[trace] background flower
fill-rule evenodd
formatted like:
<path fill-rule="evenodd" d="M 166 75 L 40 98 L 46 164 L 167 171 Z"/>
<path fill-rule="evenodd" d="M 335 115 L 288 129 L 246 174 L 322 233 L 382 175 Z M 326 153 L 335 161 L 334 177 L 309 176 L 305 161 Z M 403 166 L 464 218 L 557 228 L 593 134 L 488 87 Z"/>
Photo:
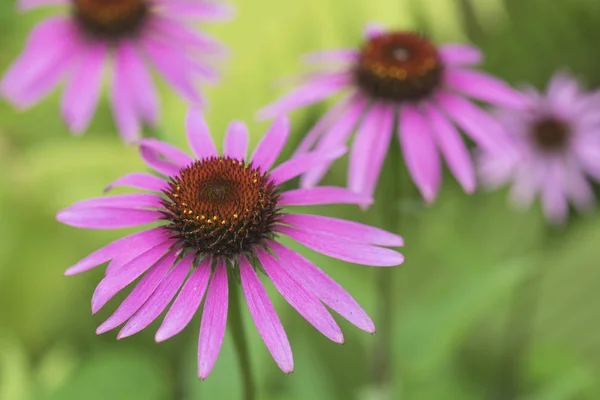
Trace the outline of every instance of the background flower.
<path fill-rule="evenodd" d="M 61 102 L 61 112 L 71 131 L 79 135 L 86 131 L 96 109 L 102 86 L 105 60 L 111 59 L 113 63 L 110 91 L 110 99 L 119 132 L 125 142 L 132 142 L 140 137 L 141 122 L 156 125 L 159 117 L 159 101 L 147 63 L 152 64 L 169 85 L 190 102 L 202 105 L 204 101 L 197 87 L 197 80 L 216 82 L 217 74 L 207 61 L 208 57 L 223 54 L 224 48 L 213 39 L 192 26 L 196 21 L 227 19 L 231 14 L 231 8 L 224 3 L 202 0 L 194 2 L 183 0 L 164 1 L 160 0 L 19 0 L 20 9 L 27 10 L 43 6 L 62 5 L 68 7 L 68 14 L 49 17 L 38 24 L 30 34 L 24 51 L 6 73 L 0 84 L 1 94 L 21 109 L 29 108 L 51 92 L 63 80 L 67 81 Z"/>
<path fill-rule="evenodd" d="M 493 151 L 481 152 L 479 159 L 482 180 L 489 187 L 496 187 L 513 181 L 509 198 L 519 207 L 528 207 L 536 196 L 540 195 L 544 213 L 551 222 L 561 223 L 566 221 L 570 201 L 579 211 L 588 211 L 593 207 L 595 200 L 594 192 L 588 180 L 600 181 L 600 91 L 586 92 L 575 78 L 560 72 L 552 78 L 545 93 L 541 93 L 532 88 L 525 92 L 531 100 L 531 106 L 524 110 L 515 110 L 499 109 L 495 114 L 510 135 L 512 145 L 497 148 Z"/>

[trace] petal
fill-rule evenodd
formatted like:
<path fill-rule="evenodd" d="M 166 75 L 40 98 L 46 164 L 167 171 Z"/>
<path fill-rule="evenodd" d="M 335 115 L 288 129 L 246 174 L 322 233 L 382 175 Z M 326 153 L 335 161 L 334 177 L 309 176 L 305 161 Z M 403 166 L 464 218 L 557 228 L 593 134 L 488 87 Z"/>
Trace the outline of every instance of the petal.
<path fill-rule="evenodd" d="M 384 26 L 379 23 L 375 22 L 368 22 L 363 29 L 363 34 L 367 39 L 371 39 L 375 37 L 380 36 L 386 32 L 386 30 Z"/>
<path fill-rule="evenodd" d="M 448 86 L 466 95 L 501 107 L 518 108 L 525 108 L 529 103 L 527 97 L 518 91 L 512 88 L 502 80 L 487 74 L 478 71 L 455 69 L 450 69 L 445 72 L 445 81 Z"/>
<path fill-rule="evenodd" d="M 325 149 L 334 146 L 344 144 L 358 122 L 369 102 L 361 96 L 356 95 L 351 97 L 347 102 L 347 106 L 342 113 L 335 114 L 338 119 L 329 123 L 327 129 L 323 134 L 323 138 L 317 147 L 319 149 Z M 323 178 L 332 163 L 327 162 L 310 170 L 301 178 L 301 187 L 308 188 L 315 186 Z"/>
<path fill-rule="evenodd" d="M 101 308 L 117 293 L 139 277 L 163 257 L 170 247 L 174 244 L 174 240 L 169 240 L 152 248 L 132 260 L 115 274 L 109 275 L 102 279 L 96 288 L 92 297 L 92 313 L 96 313 Z"/>
<path fill-rule="evenodd" d="M 165 142 L 159 140 L 153 139 L 143 139 L 139 142 L 141 146 L 152 150 L 158 155 L 180 168 L 184 168 L 194 162 L 194 159 L 184 152 L 177 148 Z"/>
<path fill-rule="evenodd" d="M 96 334 L 101 334 L 113 329 L 123 323 L 139 310 L 155 291 L 159 286 L 177 258 L 178 254 L 176 251 L 171 251 L 151 267 L 127 297 L 119 306 L 115 312 L 96 329 Z"/>
<path fill-rule="evenodd" d="M 112 242 L 106 246 L 94 252 L 66 270 L 65 275 L 74 275 L 88 270 L 96 266 L 104 263 L 123 253 L 125 251 L 136 256 L 164 242 L 168 239 L 168 233 L 162 226 L 144 231 L 135 233 Z"/>
<path fill-rule="evenodd" d="M 98 208 L 121 208 L 132 209 L 146 207 L 159 208 L 163 208 L 162 204 L 162 200 L 159 196 L 152 194 L 127 194 L 112 196 L 108 196 L 85 200 L 73 204 L 68 208 L 71 209 L 88 210 Z"/>
<path fill-rule="evenodd" d="M 418 109 L 412 106 L 405 105 L 400 109 L 399 130 L 399 136 L 400 142 L 408 169 L 416 185 L 419 189 L 425 201 L 429 203 L 434 201 L 438 193 L 441 182 L 442 174 L 439 155 L 432 138 L 431 133 L 426 121 Z"/>
<path fill-rule="evenodd" d="M 160 157 L 160 153 L 154 149 L 147 146 L 142 142 L 139 148 L 141 157 L 148 166 L 158 172 L 168 177 L 178 176 L 181 168 L 177 165 Z"/>
<path fill-rule="evenodd" d="M 316 266 L 299 254 L 274 241 L 269 241 L 268 246 L 281 261 L 281 265 L 290 275 L 295 277 L 301 284 L 312 292 L 325 304 L 360 329 L 371 333 L 375 333 L 375 327 L 372 321 L 358 303 L 336 282 Z"/>
<path fill-rule="evenodd" d="M 179 290 L 190 270 L 195 256 L 195 254 L 188 254 L 167 274 L 141 308 L 140 307 L 118 334 L 119 339 L 135 334 L 142 330 L 152 323 L 164 310 Z"/>
<path fill-rule="evenodd" d="M 312 325 L 325 336 L 331 340 L 338 343 L 343 343 L 344 339 L 341 330 L 331 315 L 315 295 L 306 289 L 299 283 L 280 265 L 279 261 L 270 254 L 261 248 L 256 251 L 263 268 L 277 289 L 290 305 Z"/>
<path fill-rule="evenodd" d="M 347 150 L 344 146 L 340 146 L 331 149 L 306 153 L 302 154 L 283 163 L 273 170 L 270 174 L 271 179 L 273 179 L 276 184 L 281 184 L 290 180 L 304 173 L 311 168 L 322 165 L 324 163 L 330 160 L 334 160 L 345 154 Z"/>
<path fill-rule="evenodd" d="M 366 205 L 372 203 L 372 199 L 361 194 L 355 193 L 344 188 L 321 186 L 316 188 L 299 189 L 283 192 L 280 197 L 278 205 L 306 205 L 329 204 L 357 204 Z"/>
<path fill-rule="evenodd" d="M 223 56 L 227 54 L 227 49 L 221 43 L 204 32 L 201 32 L 194 29 L 190 29 L 187 24 L 181 24 L 180 18 L 170 18 L 161 14 L 160 18 L 155 18 L 151 23 L 150 29 L 148 29 L 148 34 L 152 34 L 154 39 L 164 42 L 167 44 L 170 42 L 175 43 L 182 47 L 181 51 L 190 52 L 200 52 L 204 55 L 208 54 L 216 56 Z"/>
<path fill-rule="evenodd" d="M 164 7 L 163 13 L 178 17 L 199 19 L 215 21 L 221 21 L 230 20 L 235 14 L 235 8 L 231 5 L 223 2 L 205 1 L 191 1 L 193 2 L 176 1 L 168 2 L 166 1 L 159 4 Z"/>
<path fill-rule="evenodd" d="M 187 138 L 190 147 L 197 158 L 201 160 L 202 159 L 210 157 L 216 157 L 219 155 L 216 149 L 214 142 L 211 137 L 210 132 L 202 113 L 198 108 L 190 108 L 186 115 L 185 126 Z"/>
<path fill-rule="evenodd" d="M 562 180 L 562 174 L 560 161 L 556 160 L 548 164 L 542 187 L 541 198 L 544 214 L 551 223 L 558 224 L 563 224 L 566 220 L 568 216 L 568 206 L 567 199 L 561 184 Z"/>
<path fill-rule="evenodd" d="M 226 267 L 224 259 L 219 259 L 209 286 L 203 312 L 199 336 L 198 353 L 198 374 L 200 379 L 205 379 L 211 371 L 217 359 L 222 343 L 224 336 L 226 324 L 228 307 L 228 284 Z"/>
<path fill-rule="evenodd" d="M 359 223 L 336 218 L 306 214 L 284 214 L 280 219 L 281 223 L 293 225 L 308 230 L 327 233 L 345 239 L 361 243 L 383 246 L 403 246 L 404 242 L 402 237 L 384 230 Z"/>
<path fill-rule="evenodd" d="M 110 92 L 111 105 L 115 119 L 120 135 L 125 142 L 131 144 L 137 141 L 141 136 L 141 124 L 140 117 L 137 110 L 135 99 L 135 88 L 132 87 L 132 83 L 127 73 L 127 60 L 117 54 L 114 61 L 115 65 L 113 69 L 113 77 Z"/>
<path fill-rule="evenodd" d="M 179 294 L 171 306 L 155 336 L 157 342 L 163 341 L 181 332 L 190 322 L 197 310 L 204 296 L 210 277 L 212 261 L 212 257 L 206 257 L 196 268 L 187 281 Z"/>
<path fill-rule="evenodd" d="M 18 3 L 19 9 L 23 11 L 27 11 L 36 8 L 46 6 L 51 6 L 66 5 L 69 0 L 19 0 Z"/>
<path fill-rule="evenodd" d="M 245 160 L 246 158 L 248 143 L 248 130 L 244 122 L 234 121 L 229 124 L 226 134 L 224 146 L 224 155 L 239 160 Z"/>
<path fill-rule="evenodd" d="M 468 193 L 474 192 L 476 185 L 475 170 L 468 150 L 459 133 L 453 125 L 449 122 L 447 118 L 432 105 L 425 105 L 426 118 L 430 124 L 430 131 L 438 145 L 450 169 L 465 191 Z"/>
<path fill-rule="evenodd" d="M 507 146 L 506 134 L 500 123 L 470 102 L 463 98 L 454 94 L 446 93 L 441 93 L 436 96 L 440 106 L 464 131 L 468 135 L 480 146 L 485 150 L 493 151 Z"/>
<path fill-rule="evenodd" d="M 465 44 L 446 44 L 439 47 L 438 51 L 441 59 L 445 65 L 454 67 L 461 66 L 472 66 L 480 64 L 483 59 L 483 53 L 477 47 Z"/>
<path fill-rule="evenodd" d="M 275 229 L 279 232 L 284 234 L 313 250 L 331 257 L 352 263 L 373 266 L 395 266 L 403 263 L 405 259 L 403 255 L 393 250 L 360 243 L 342 238 L 328 233 L 318 232 L 296 227 L 291 227 L 277 226 Z"/>
<path fill-rule="evenodd" d="M 159 211 L 136 209 L 110 208 L 80 209 L 67 208 L 58 212 L 56 218 L 58 221 L 71 226 L 89 229 L 114 229 L 132 227 L 159 221 L 162 215 Z"/>
<path fill-rule="evenodd" d="M 251 316 L 260 335 L 267 348 L 282 371 L 286 373 L 291 373 L 294 368 L 292 352 L 286 333 L 269 298 L 256 273 L 246 258 L 242 256 L 239 260 L 241 283 Z"/>
<path fill-rule="evenodd" d="M 131 173 L 123 176 L 114 181 L 103 190 L 107 192 L 116 187 L 123 187 L 121 186 L 129 187 L 156 192 L 161 192 L 168 187 L 167 182 L 156 176 L 147 173 L 138 173 Z"/>
<path fill-rule="evenodd" d="M 251 159 L 252 164 L 255 168 L 257 167 L 264 171 L 268 171 L 272 166 L 281 152 L 289 136 L 290 126 L 290 122 L 288 117 L 284 115 L 277 117 L 255 149 Z"/>
<path fill-rule="evenodd" d="M 268 119 L 276 117 L 282 114 L 286 114 L 290 111 L 322 100 L 334 94 L 350 84 L 351 80 L 350 74 L 346 72 L 339 72 L 335 73 L 323 74 L 310 80 L 293 91 L 275 102 L 259 111 L 258 116 L 259 119 Z"/>
<path fill-rule="evenodd" d="M 88 127 L 98 102 L 100 96 L 104 62 L 107 55 L 107 46 L 102 41 L 94 44 L 90 44 L 79 57 L 79 65 L 75 69 L 72 77 L 64 92 L 61 106 L 63 116 L 72 131 L 76 133 L 83 133 Z"/>

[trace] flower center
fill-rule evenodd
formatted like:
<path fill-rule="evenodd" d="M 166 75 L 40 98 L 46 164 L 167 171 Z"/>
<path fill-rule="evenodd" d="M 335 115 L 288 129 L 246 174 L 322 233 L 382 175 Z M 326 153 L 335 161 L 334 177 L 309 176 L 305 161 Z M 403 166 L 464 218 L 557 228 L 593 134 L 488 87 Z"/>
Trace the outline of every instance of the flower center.
<path fill-rule="evenodd" d="M 208 253 L 212 255 L 231 257 L 241 253 L 248 252 L 255 246 L 273 235 L 273 226 L 277 220 L 280 208 L 278 207 L 279 189 L 267 174 L 241 161 L 227 157 L 213 157 L 197 161 L 181 170 L 178 176 L 171 177 L 168 189 L 163 190 L 168 199 L 164 200 L 165 218 L 169 223 L 167 227 L 173 234 L 187 249 L 200 253 Z"/>
<path fill-rule="evenodd" d="M 559 151 L 565 148 L 568 143 L 570 136 L 570 131 L 568 126 L 564 121 L 551 117 L 549 118 L 543 119 L 535 123 L 532 130 L 532 137 L 536 145 L 543 151 Z"/>
<path fill-rule="evenodd" d="M 392 101 L 417 101 L 429 97 L 441 85 L 443 67 L 436 49 L 430 42 L 420 35 L 410 32 L 390 32 L 371 38 L 363 45 L 359 59 L 354 69 L 354 78 L 357 85 L 365 92 L 373 98 Z"/>
<path fill-rule="evenodd" d="M 149 9 L 148 0 L 72 0 L 73 4 L 73 13 L 76 19 L 83 30 L 93 36 L 105 38 L 114 38 L 136 34 L 145 21 L 149 13 Z"/>

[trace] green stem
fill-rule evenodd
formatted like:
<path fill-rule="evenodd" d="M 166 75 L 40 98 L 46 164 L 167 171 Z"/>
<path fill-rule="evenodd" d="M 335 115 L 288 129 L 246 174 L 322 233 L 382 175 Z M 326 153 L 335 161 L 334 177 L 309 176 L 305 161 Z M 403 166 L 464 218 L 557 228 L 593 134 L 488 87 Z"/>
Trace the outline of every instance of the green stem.
<path fill-rule="evenodd" d="M 255 387 L 251 369 L 249 352 L 246 340 L 240 304 L 239 283 L 234 277 L 230 277 L 230 286 L 229 284 L 230 299 L 228 319 L 228 328 L 231 333 L 238 356 L 240 369 L 243 380 L 243 396 L 244 400 L 253 400 L 256 398 L 255 391 Z"/>
<path fill-rule="evenodd" d="M 376 269 L 376 291 L 379 295 L 376 313 L 377 323 L 377 340 L 374 347 L 371 382 L 385 391 L 390 388 L 392 369 L 392 336 L 394 313 L 393 275 L 395 268 Z M 391 145 L 388 155 L 388 164 L 384 170 L 393 172 L 389 175 L 391 181 L 381 179 L 379 184 L 383 184 L 382 197 L 383 201 L 379 204 L 381 212 L 381 219 L 380 223 L 385 230 L 397 233 L 400 225 L 400 209 L 401 183 L 398 174 L 401 168 L 400 161 L 399 146 L 394 139 Z"/>

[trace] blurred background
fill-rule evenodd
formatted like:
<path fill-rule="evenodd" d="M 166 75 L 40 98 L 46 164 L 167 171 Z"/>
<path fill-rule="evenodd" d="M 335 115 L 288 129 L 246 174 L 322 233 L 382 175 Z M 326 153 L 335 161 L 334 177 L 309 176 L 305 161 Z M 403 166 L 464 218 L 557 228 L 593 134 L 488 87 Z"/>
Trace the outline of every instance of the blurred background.
<path fill-rule="evenodd" d="M 288 377 L 276 367 L 246 312 L 245 317 L 254 372 L 259 384 L 259 399 L 501 399 L 506 363 L 513 356 L 523 358 L 518 374 L 523 387 L 518 399 L 539 400 L 600 399 L 600 214 L 574 217 L 565 228 L 550 235 L 538 207 L 524 213 L 509 209 L 505 190 L 465 196 L 451 176 L 445 176 L 442 194 L 433 206 L 423 207 L 403 167 L 383 175 L 380 187 L 397 178 L 403 187 L 401 233 L 405 238 L 406 264 L 391 271 L 345 264 L 304 249 L 300 250 L 346 288 L 381 327 L 376 276 L 386 272 L 392 281 L 391 387 L 383 388 L 370 383 L 373 350 L 382 334 L 368 335 L 338 318 L 347 340 L 343 346 L 331 343 L 312 328 L 264 281 L 290 338 L 295 357 L 295 372 Z M 114 299 L 96 315 L 90 315 L 90 299 L 104 267 L 67 279 L 62 272 L 87 254 L 130 231 L 84 231 L 61 225 L 53 219 L 56 211 L 78 200 L 98 196 L 107 183 L 130 171 L 145 170 L 134 147 L 126 147 L 118 138 L 106 99 L 102 101 L 89 131 L 82 137 L 71 137 L 59 115 L 58 92 L 27 112 L 19 112 L 0 99 L 0 400 L 137 399 L 233 399 L 241 397 L 240 373 L 229 335 L 212 373 L 204 383 L 197 379 L 196 364 L 199 314 L 183 333 L 160 345 L 153 341 L 158 322 L 132 338 L 116 341 L 116 330 L 97 337 L 94 329 L 111 314 L 124 296 Z M 299 55 L 315 50 L 359 45 L 364 22 L 377 21 L 398 29 L 420 29 L 438 42 L 467 41 L 482 47 L 487 57 L 483 68 L 515 84 L 529 82 L 541 88 L 557 69 L 568 69 L 593 88 L 600 83 L 600 3 L 596 0 L 306 0 L 299 2 L 268 0 L 235 0 L 239 15 L 233 22 L 205 27 L 233 49 L 221 84 L 208 90 L 207 118 L 218 143 L 230 118 L 250 122 L 252 147 L 258 142 L 268 124 L 254 122 L 254 112 L 281 93 L 277 79 L 299 73 Z M 0 1 L 0 70 L 2 74 L 21 50 L 28 31 L 44 16 L 61 11 L 53 7 L 18 15 L 14 0 Z M 186 149 L 183 128 L 185 104 L 163 85 L 161 137 Z M 312 207 L 309 211 L 381 225 L 391 201 L 378 192 L 377 204 L 365 213 L 352 206 Z M 293 135 L 284 155 L 290 155 L 296 143 L 328 106 L 324 103 L 293 115 Z M 533 271 L 540 275 L 528 299 L 531 308 L 509 326 L 511 299 Z M 345 185 L 346 159 L 337 162 L 324 183 Z M 522 351 L 509 344 L 522 329 L 528 338 Z"/>

